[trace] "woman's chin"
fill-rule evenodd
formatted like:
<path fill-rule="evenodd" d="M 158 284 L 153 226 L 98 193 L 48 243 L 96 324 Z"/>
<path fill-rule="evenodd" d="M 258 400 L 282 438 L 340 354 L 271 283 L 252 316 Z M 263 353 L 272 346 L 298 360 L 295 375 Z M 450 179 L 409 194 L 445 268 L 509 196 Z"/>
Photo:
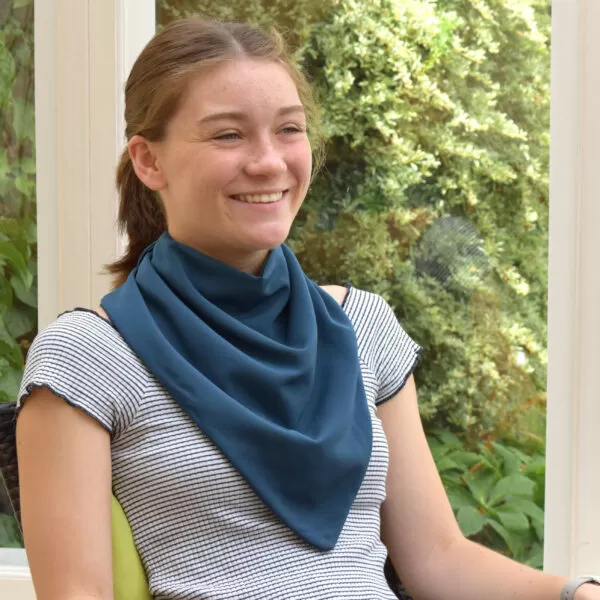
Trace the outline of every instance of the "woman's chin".
<path fill-rule="evenodd" d="M 247 247 L 253 248 L 257 250 L 271 250 L 279 246 L 285 242 L 289 234 L 290 228 L 289 226 L 276 229 L 270 229 L 269 231 L 257 232 L 252 232 L 252 235 L 248 235 L 248 242 Z"/>

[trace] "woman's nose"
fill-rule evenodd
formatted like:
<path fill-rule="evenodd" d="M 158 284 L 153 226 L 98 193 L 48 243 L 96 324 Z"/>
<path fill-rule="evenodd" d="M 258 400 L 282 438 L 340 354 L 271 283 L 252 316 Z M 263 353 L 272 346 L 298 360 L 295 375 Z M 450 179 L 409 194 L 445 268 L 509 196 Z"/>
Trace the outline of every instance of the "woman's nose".
<path fill-rule="evenodd" d="M 279 174 L 287 170 L 286 162 L 280 149 L 271 141 L 264 140 L 254 146 L 251 154 L 248 158 L 245 168 L 246 174 L 254 176 Z"/>

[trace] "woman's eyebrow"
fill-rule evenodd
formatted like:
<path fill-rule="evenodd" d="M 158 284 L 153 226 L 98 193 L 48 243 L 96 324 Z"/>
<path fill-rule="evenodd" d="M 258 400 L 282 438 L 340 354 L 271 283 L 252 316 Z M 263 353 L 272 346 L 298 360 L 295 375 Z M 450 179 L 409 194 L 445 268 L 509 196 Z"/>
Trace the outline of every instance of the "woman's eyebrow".
<path fill-rule="evenodd" d="M 226 111 L 222 112 L 218 112 L 207 115 L 198 121 L 198 125 L 202 125 L 208 123 L 220 120 L 232 120 L 241 121 L 248 120 L 248 116 L 246 113 L 238 111 Z M 277 111 L 277 116 L 287 116 L 288 114 L 299 113 L 305 114 L 304 107 L 301 105 L 292 105 L 294 106 L 283 107 Z"/>

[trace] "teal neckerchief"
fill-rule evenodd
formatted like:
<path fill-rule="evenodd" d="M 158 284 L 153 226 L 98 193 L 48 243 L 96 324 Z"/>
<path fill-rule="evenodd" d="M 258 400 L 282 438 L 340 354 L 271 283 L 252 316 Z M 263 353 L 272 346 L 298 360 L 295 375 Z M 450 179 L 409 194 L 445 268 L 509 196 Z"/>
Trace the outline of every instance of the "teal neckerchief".
<path fill-rule="evenodd" d="M 236 269 L 180 243 L 166 233 L 146 249 L 125 283 L 102 299 L 101 305 L 122 337 L 187 414 L 233 464 L 266 505 L 299 536 L 322 551 L 334 547 L 365 474 L 371 454 L 372 428 L 360 370 L 355 331 L 339 304 L 305 275 L 291 250 L 285 244 L 271 251 L 259 277 Z"/>

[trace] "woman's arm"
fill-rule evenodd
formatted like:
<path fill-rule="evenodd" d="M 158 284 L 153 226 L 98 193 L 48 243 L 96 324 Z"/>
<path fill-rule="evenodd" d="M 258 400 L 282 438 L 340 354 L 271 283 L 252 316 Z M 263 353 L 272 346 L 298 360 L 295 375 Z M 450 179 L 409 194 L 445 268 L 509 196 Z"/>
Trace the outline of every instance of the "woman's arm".
<path fill-rule="evenodd" d="M 26 400 L 17 421 L 17 445 L 23 527 L 27 555 L 38 600 L 113 600 L 111 533 L 111 462 L 109 433 L 93 419 L 80 410 L 72 407 L 46 389 L 38 389 Z"/>
<path fill-rule="evenodd" d="M 413 377 L 395 397 L 378 408 L 378 415 L 382 422 L 389 443 L 390 461 L 387 485 L 387 498 L 382 509 L 382 536 L 396 570 L 403 584 L 419 600 L 558 600 L 566 578 L 550 575 L 522 565 L 466 539 L 460 531 L 430 452 L 420 419 Z M 576 593 L 576 600 L 600 600 L 600 587 L 585 585 Z"/>

